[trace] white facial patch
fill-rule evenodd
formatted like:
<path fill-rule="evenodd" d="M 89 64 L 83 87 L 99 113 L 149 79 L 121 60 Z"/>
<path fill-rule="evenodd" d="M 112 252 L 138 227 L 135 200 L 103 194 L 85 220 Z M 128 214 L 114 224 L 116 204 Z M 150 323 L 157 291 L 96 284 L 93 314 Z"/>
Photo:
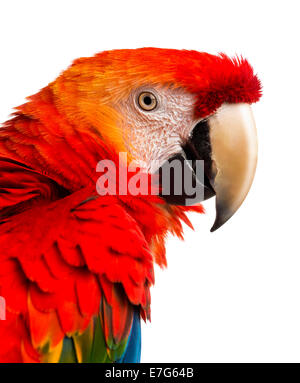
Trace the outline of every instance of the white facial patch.
<path fill-rule="evenodd" d="M 131 154 L 138 165 L 143 167 L 148 171 L 153 172 L 165 161 L 177 153 L 181 152 L 181 146 L 189 136 L 193 128 L 198 121 L 194 116 L 194 106 L 196 97 L 182 89 L 173 89 L 170 87 L 154 87 L 146 86 L 134 90 L 127 101 L 119 105 L 118 109 L 124 117 L 122 124 L 122 133 L 126 148 Z M 139 106 L 138 97 L 143 92 L 150 92 L 157 98 L 157 105 L 155 109 L 151 111 L 145 111 Z"/>

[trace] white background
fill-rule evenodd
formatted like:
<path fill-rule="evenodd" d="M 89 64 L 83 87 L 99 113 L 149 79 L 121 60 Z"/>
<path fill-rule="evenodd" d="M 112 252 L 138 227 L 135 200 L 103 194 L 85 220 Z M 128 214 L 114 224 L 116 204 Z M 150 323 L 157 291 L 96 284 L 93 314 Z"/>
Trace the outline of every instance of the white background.
<path fill-rule="evenodd" d="M 206 203 L 207 214 L 203 216 L 191 216 L 196 232 L 186 229 L 186 242 L 170 239 L 168 243 L 168 270 L 156 272 L 156 285 L 152 290 L 152 323 L 143 326 L 143 344 L 142 361 L 147 362 L 285 362 L 300 361 L 300 318 L 299 179 L 300 129 L 299 118 L 300 66 L 299 43 L 299 1 L 250 0 L 244 1 L 194 1 L 190 0 L 104 1 L 15 1 L 0 2 L 0 121 L 4 121 L 14 106 L 23 103 L 25 97 L 34 93 L 51 81 L 77 57 L 92 55 L 99 51 L 117 48 L 133 48 L 145 46 L 192 49 L 214 53 L 241 54 L 247 57 L 262 81 L 264 92 L 262 100 L 254 107 L 259 137 L 259 161 L 255 182 L 244 204 L 234 217 L 216 233 L 208 232 L 214 220 L 214 200 Z"/>

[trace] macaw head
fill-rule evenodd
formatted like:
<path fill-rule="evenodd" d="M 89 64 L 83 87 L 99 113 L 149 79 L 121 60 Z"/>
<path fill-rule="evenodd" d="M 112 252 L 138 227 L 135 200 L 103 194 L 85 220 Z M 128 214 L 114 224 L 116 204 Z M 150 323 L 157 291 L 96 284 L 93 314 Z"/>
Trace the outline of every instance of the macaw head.
<path fill-rule="evenodd" d="M 54 94 L 57 107 L 77 128 L 85 131 L 90 130 L 112 145 L 117 152 L 126 151 L 129 157 L 150 172 L 157 172 L 173 159 L 204 160 L 204 181 L 199 183 L 204 191 L 202 200 L 216 195 L 216 220 L 211 230 L 215 230 L 228 220 L 240 206 L 249 191 L 255 172 L 257 157 L 257 142 L 255 126 L 250 104 L 257 101 L 261 94 L 260 83 L 248 62 L 243 59 L 232 59 L 222 54 L 218 56 L 194 51 L 185 51 L 151 48 L 144 48 L 133 50 L 119 50 L 103 52 L 93 57 L 79 59 L 54 82 L 50 86 Z M 169 203 L 185 204 L 187 199 L 184 194 L 178 195 L 164 196 Z M 189 168 L 195 180 L 195 170 L 192 164 Z"/>

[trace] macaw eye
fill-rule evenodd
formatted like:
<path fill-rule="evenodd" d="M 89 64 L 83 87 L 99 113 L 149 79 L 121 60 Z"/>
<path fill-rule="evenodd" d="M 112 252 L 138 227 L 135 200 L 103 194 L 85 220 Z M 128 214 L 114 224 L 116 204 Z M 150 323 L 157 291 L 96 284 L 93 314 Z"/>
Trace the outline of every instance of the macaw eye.
<path fill-rule="evenodd" d="M 154 94 L 150 92 L 143 92 L 139 95 L 138 99 L 138 103 L 141 109 L 145 110 L 146 111 L 151 111 L 156 108 L 157 104 L 157 100 Z"/>

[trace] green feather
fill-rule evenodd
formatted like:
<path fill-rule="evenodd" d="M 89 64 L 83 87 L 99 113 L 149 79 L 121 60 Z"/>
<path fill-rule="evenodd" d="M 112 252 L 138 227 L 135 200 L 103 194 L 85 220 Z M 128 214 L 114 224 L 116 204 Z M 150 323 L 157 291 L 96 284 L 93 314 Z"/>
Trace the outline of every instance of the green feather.
<path fill-rule="evenodd" d="M 77 359 L 74 344 L 73 339 L 68 337 L 65 337 L 63 343 L 63 347 L 59 362 L 60 363 L 77 363 Z"/>

